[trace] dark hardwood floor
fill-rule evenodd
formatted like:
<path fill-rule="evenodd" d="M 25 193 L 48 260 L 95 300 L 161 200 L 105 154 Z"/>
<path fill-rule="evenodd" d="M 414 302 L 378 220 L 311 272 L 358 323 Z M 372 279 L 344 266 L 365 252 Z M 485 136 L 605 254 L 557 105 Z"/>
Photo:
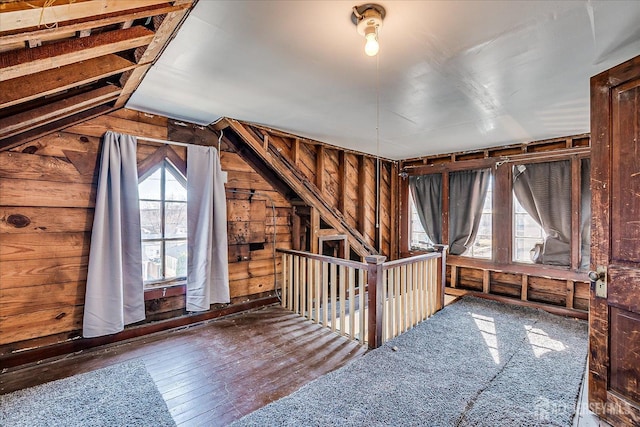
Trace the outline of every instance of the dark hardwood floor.
<path fill-rule="evenodd" d="M 163 396 L 176 423 L 180 426 L 223 426 L 279 398 L 287 395 L 316 378 L 364 354 L 365 348 L 278 307 L 272 306 L 218 320 L 201 325 L 139 339 L 126 343 L 92 350 L 54 361 L 12 370 L 0 375 L 0 395 L 13 391 L 134 359 L 142 359 Z"/>

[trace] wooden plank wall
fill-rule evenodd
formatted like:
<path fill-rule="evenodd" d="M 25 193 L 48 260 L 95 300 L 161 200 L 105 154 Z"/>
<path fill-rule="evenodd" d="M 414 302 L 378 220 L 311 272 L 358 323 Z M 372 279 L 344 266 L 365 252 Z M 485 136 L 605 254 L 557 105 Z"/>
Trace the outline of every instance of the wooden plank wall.
<path fill-rule="evenodd" d="M 217 143 L 217 135 L 209 129 L 189 126 L 177 132 L 168 119 L 122 109 L 42 137 L 8 151 L 0 152 L 0 305 L 0 356 L 16 350 L 54 344 L 79 337 L 80 333 L 97 178 L 97 167 L 100 138 L 105 131 L 112 130 L 140 136 L 189 142 L 195 138 L 206 139 L 212 144 Z M 273 249 L 291 247 L 291 204 L 223 141 L 221 149 L 222 168 L 228 172 L 228 187 L 242 191 L 258 190 L 252 199 L 249 194 L 228 193 L 230 289 L 233 304 L 273 294 L 274 284 Z M 147 321 L 184 315 L 184 297 L 178 289 L 147 301 Z M 160 145 L 139 140 L 138 161 L 142 161 L 155 152 Z M 174 151 L 185 160 L 185 147 L 173 146 Z M 275 268 L 279 272 L 281 268 L 279 257 Z"/>

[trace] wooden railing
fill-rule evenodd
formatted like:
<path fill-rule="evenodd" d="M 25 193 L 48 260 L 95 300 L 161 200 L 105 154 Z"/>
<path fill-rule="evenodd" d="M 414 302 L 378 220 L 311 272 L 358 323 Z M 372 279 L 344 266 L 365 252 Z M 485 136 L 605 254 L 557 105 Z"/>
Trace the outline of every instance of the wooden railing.
<path fill-rule="evenodd" d="M 278 249 L 283 255 L 282 306 L 353 340 L 357 340 L 371 348 L 377 348 L 384 342 L 411 328 L 421 321 L 429 317 L 444 306 L 444 296 L 446 256 L 446 246 L 438 246 L 437 251 L 408 258 L 387 262 L 384 256 L 368 256 L 365 263 L 292 250 Z"/>

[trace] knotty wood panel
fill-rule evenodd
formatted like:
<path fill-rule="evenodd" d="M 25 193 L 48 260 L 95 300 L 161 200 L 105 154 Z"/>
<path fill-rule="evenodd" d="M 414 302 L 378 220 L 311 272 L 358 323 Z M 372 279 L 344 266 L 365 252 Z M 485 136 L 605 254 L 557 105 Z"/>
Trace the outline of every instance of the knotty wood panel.
<path fill-rule="evenodd" d="M 80 257 L 89 255 L 89 247 L 90 233 L 37 233 L 35 234 L 7 234 L 2 237 L 2 244 L 0 247 L 0 262 L 13 260 L 15 261 L 37 259 L 43 259 L 57 257 Z"/>
<path fill-rule="evenodd" d="M 92 137 L 64 132 L 55 132 L 13 148 L 9 151 L 33 154 L 37 154 L 43 156 L 67 158 L 63 150 L 82 152 L 99 152 L 100 144 L 100 139 L 97 137 Z"/>
<path fill-rule="evenodd" d="M 11 316 L 4 316 L 0 317 L 0 344 L 5 344 L 30 339 L 62 332 L 66 332 L 79 329 L 81 326 L 83 313 L 82 306 L 63 306 L 52 309 L 43 310 L 35 312 L 25 312 Z"/>
<path fill-rule="evenodd" d="M 0 206 L 23 206 L 46 207 L 66 207 L 93 208 L 95 204 L 95 197 L 96 185 L 86 184 L 69 183 L 64 185 L 59 182 L 54 182 L 42 180 L 27 180 L 0 178 Z"/>
<path fill-rule="evenodd" d="M 0 235 L 7 233 L 25 234 L 30 233 L 51 233 L 74 232 L 86 232 L 91 230 L 93 221 L 93 209 L 71 208 L 15 207 L 0 206 Z M 31 236 L 32 239 L 36 237 Z"/>
<path fill-rule="evenodd" d="M 32 154 L 26 154 L 8 151 L 10 152 L 0 152 L 0 178 L 6 178 L 32 180 L 44 180 L 53 182 L 72 183 L 82 183 L 87 184 L 98 183 L 94 176 L 96 160 L 96 156 L 90 156 L 89 162 L 94 166 L 91 174 L 81 174 L 78 170 L 69 160 L 47 156 L 43 156 Z"/>
<path fill-rule="evenodd" d="M 34 312 L 44 310 L 58 309 L 62 306 L 78 306 L 84 304 L 85 286 L 85 282 L 69 282 L 65 283 L 49 284 L 44 285 L 4 289 L 0 288 L 0 311 L 3 317 L 7 317 L 19 315 L 25 312 Z"/>

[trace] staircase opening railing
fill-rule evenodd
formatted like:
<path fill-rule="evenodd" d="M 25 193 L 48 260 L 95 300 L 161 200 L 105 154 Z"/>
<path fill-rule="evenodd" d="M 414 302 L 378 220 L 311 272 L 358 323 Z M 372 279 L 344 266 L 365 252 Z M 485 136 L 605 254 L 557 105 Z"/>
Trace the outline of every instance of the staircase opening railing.
<path fill-rule="evenodd" d="M 371 348 L 377 348 L 384 342 L 406 331 L 444 307 L 444 296 L 446 256 L 446 246 L 439 244 L 434 252 L 388 262 L 384 256 L 368 256 L 361 262 L 298 251 L 277 249 L 283 255 L 282 306 L 353 340 L 366 344 Z"/>

